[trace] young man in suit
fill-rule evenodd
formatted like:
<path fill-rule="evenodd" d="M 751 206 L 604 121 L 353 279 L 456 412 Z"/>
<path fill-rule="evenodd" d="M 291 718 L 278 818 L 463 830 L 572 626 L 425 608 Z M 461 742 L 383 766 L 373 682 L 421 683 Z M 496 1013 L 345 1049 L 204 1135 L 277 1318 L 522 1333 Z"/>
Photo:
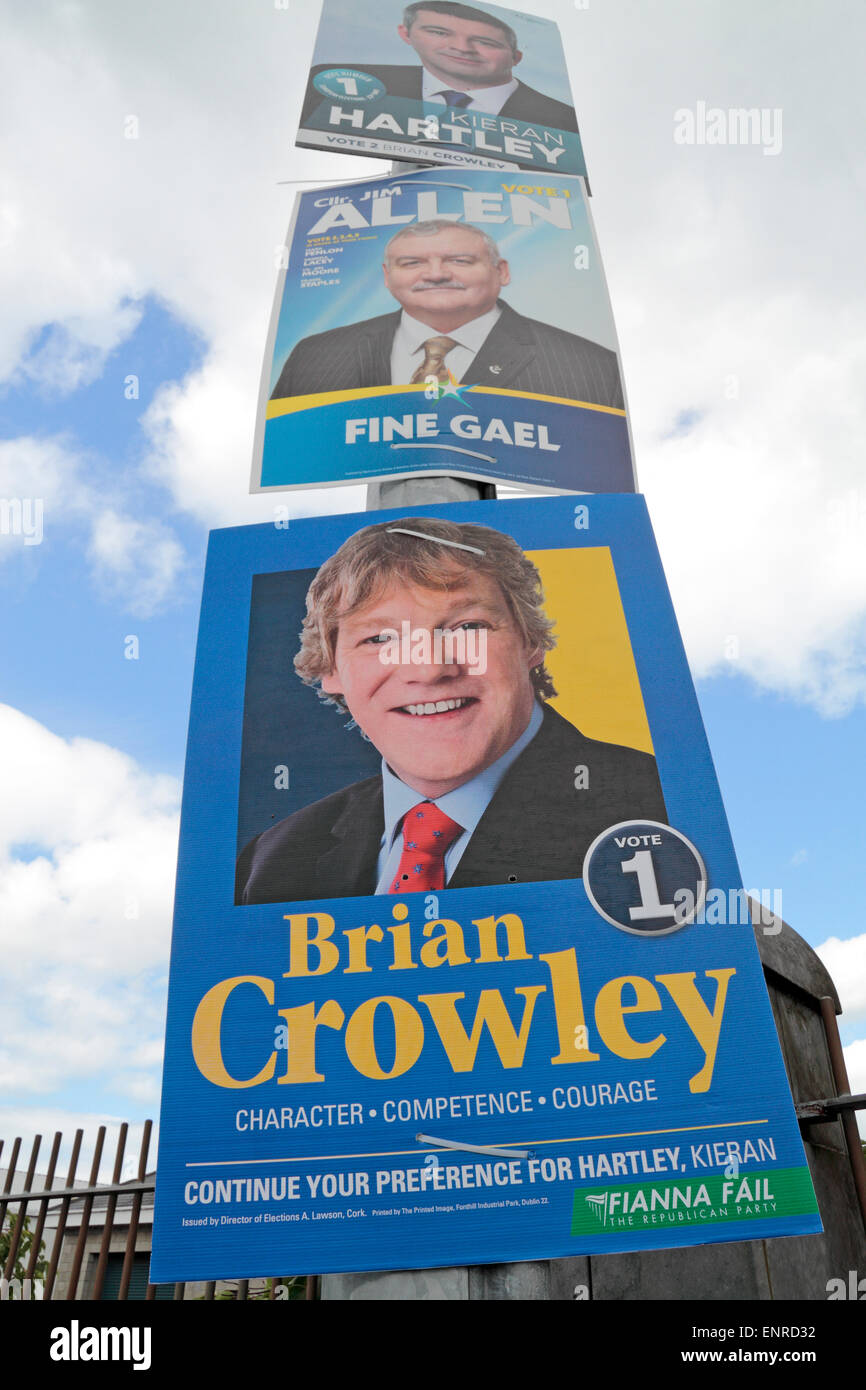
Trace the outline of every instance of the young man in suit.
<path fill-rule="evenodd" d="M 319 64 L 312 70 L 302 120 L 323 101 L 322 94 L 313 86 L 315 77 L 336 67 L 353 67 L 380 80 L 388 94 L 455 110 L 473 110 L 564 131 L 578 132 L 574 108 L 532 89 L 513 76 L 513 69 L 523 60 L 515 31 L 500 19 L 476 7 L 444 0 L 428 0 L 407 5 L 398 32 L 403 42 L 415 50 L 421 65 Z"/>
<path fill-rule="evenodd" d="M 499 295 L 511 282 L 510 266 L 486 231 L 472 224 L 433 219 L 404 226 L 387 244 L 383 269 L 386 287 L 402 307 L 400 311 L 303 338 L 287 357 L 271 399 L 394 384 L 407 384 L 455 378 L 472 384 L 558 397 L 622 410 L 624 401 L 616 353 L 592 341 L 515 312 Z"/>
<path fill-rule="evenodd" d="M 236 903 L 284 902 L 580 877 L 585 850 L 603 829 L 629 819 L 667 820 L 654 757 L 632 749 L 587 738 L 546 703 L 555 692 L 544 658 L 555 644 L 537 570 L 512 538 L 488 527 L 424 517 L 372 524 L 355 534 L 322 566 L 310 587 L 296 670 L 302 679 L 351 718 L 382 755 L 381 775 L 356 783 L 294 813 L 249 842 L 238 859 Z"/>

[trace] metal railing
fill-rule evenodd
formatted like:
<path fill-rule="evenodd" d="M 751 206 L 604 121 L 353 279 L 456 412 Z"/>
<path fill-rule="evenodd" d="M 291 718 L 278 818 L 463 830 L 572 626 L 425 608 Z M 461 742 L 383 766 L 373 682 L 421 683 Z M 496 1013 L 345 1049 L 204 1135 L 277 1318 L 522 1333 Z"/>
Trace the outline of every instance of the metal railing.
<path fill-rule="evenodd" d="M 148 1119 L 143 1126 L 135 1179 L 122 1181 L 129 1126 L 125 1121 L 119 1128 L 110 1182 L 99 1182 L 107 1127 L 98 1128 L 87 1181 L 77 1178 L 84 1131 L 76 1129 L 64 1183 L 55 1184 L 63 1134 L 55 1132 L 45 1174 L 36 1174 L 43 1136 L 35 1135 L 21 1186 L 15 1189 L 22 1144 L 21 1137 L 12 1140 L 5 1180 L 0 1197 L 0 1237 L 9 1241 L 0 1279 L 0 1294 L 3 1298 L 33 1295 L 46 1301 L 99 1300 L 106 1298 L 128 1301 L 137 1256 L 150 1255 L 149 1242 L 141 1249 L 143 1199 L 154 1196 L 156 1174 L 146 1171 L 153 1125 Z M 217 1299 L 316 1299 L 319 1291 L 316 1276 L 286 1276 L 279 1279 L 202 1282 L 201 1293 L 188 1292 L 185 1282 L 162 1287 L 147 1283 L 145 1299 L 150 1302 L 172 1287 L 175 1302 L 190 1297 L 211 1301 Z M 105 1287 L 114 1238 L 126 1227 L 126 1237 L 117 1293 L 106 1294 Z M 92 1280 L 85 1279 L 86 1292 L 78 1293 L 86 1253 L 96 1257 Z M 101 1229 L 98 1255 L 87 1243 Z M 31 1210 L 35 1210 L 35 1226 L 29 1225 Z M 4 1141 L 0 1138 L 0 1162 L 4 1152 Z"/>

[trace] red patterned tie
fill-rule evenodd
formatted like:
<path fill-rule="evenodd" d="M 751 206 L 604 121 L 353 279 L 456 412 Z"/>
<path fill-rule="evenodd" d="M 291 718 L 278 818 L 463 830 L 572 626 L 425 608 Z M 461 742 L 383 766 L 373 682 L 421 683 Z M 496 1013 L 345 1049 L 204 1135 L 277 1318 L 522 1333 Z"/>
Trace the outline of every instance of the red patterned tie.
<path fill-rule="evenodd" d="M 408 811 L 403 822 L 403 849 L 396 877 L 392 882 L 389 893 L 399 893 L 442 889 L 445 885 L 445 854 L 464 829 L 444 813 L 433 802 L 423 801 Z"/>

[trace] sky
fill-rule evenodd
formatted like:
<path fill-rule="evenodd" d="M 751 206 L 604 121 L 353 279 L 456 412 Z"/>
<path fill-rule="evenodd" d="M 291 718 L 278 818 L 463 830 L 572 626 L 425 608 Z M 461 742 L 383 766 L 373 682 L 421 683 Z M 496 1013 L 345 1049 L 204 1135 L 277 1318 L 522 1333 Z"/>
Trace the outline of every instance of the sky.
<path fill-rule="evenodd" d="M 0 0 L 0 106 L 3 135 L 0 198 L 0 500 L 22 502 L 20 527 L 11 509 L 0 511 L 0 769 L 0 1136 L 110 1125 L 157 1115 L 179 799 L 207 528 L 272 519 L 274 498 L 247 496 L 257 392 L 279 257 L 297 181 L 329 182 L 384 173 L 382 163 L 292 147 L 319 7 L 306 0 L 42 0 L 38 6 Z M 866 325 L 864 300 L 862 8 L 857 1 L 694 0 L 523 0 L 522 8 L 560 22 L 591 180 L 593 213 L 617 326 L 638 465 L 678 613 L 746 886 L 782 893 L 783 917 L 819 951 L 837 981 L 852 1090 L 866 1090 L 866 937 L 857 887 L 863 856 L 862 771 L 866 749 L 866 488 L 864 484 Z M 717 145 L 699 140 L 701 109 L 761 108 L 766 130 L 755 143 Z M 293 514 L 364 510 L 364 488 L 293 494 Z"/>

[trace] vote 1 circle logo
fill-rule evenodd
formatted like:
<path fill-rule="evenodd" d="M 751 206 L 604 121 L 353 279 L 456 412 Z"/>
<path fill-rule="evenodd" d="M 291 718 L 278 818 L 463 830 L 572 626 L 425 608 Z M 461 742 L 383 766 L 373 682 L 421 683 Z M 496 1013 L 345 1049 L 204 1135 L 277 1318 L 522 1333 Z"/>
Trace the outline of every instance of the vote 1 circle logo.
<path fill-rule="evenodd" d="M 385 85 L 378 79 L 365 71 L 348 68 L 339 68 L 325 71 L 316 76 L 313 82 L 314 87 L 323 95 L 335 99 L 348 99 L 365 102 L 373 101 L 385 94 Z"/>
<path fill-rule="evenodd" d="M 698 850 L 682 833 L 667 825 L 652 821 L 634 821 L 613 825 L 598 835 L 586 852 L 583 867 L 583 883 L 590 902 L 605 920 L 621 930 L 640 936 L 658 936 L 672 933 L 689 924 L 704 903 L 707 889 L 706 869 Z"/>

